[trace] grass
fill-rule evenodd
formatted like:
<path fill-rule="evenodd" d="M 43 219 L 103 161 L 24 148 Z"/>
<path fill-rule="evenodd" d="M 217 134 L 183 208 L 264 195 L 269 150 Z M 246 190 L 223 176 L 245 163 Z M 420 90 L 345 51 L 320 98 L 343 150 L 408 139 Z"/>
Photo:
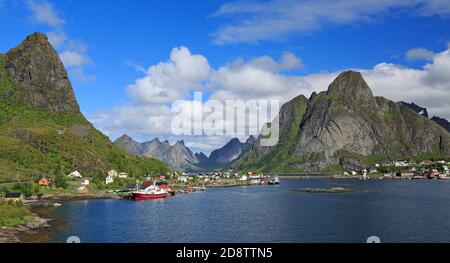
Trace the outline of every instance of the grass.
<path fill-rule="evenodd" d="M 31 108 L 23 102 L 21 89 L 14 86 L 9 79 L 5 67 L 5 55 L 0 54 L 0 182 L 15 180 L 17 176 L 22 179 L 31 178 L 35 179 L 44 176 L 54 176 L 53 172 L 59 163 L 63 166 L 67 174 L 74 170 L 78 170 L 83 174 L 89 176 L 97 174 L 105 174 L 112 169 L 128 172 L 132 176 L 142 176 L 146 174 L 155 175 L 168 173 L 169 169 L 164 163 L 156 159 L 131 155 L 116 146 L 104 135 L 99 131 L 80 114 L 73 112 L 55 112 L 42 109 Z"/>
<path fill-rule="evenodd" d="M 32 219 L 32 213 L 25 207 L 20 203 L 13 203 L 2 201 L 0 201 L 0 227 L 10 227 L 25 223 Z"/>

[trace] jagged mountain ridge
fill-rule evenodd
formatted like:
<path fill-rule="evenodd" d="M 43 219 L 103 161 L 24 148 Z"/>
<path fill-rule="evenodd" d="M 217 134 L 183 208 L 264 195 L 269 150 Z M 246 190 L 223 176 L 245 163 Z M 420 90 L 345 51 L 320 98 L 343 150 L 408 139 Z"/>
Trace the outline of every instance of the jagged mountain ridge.
<path fill-rule="evenodd" d="M 255 139 L 251 135 L 244 144 L 236 138 L 231 139 L 229 142 L 222 147 L 212 152 L 208 158 L 203 152 L 194 154 L 184 143 L 184 141 L 177 141 L 174 145 L 170 145 L 168 141 L 161 141 L 157 138 L 147 142 L 139 143 L 129 136 L 125 134 L 118 138 L 114 143 L 121 148 L 132 154 L 152 157 L 160 160 L 173 167 L 184 170 L 191 171 L 189 170 L 219 169 L 224 168 L 239 157 L 244 152 L 253 145 Z"/>
<path fill-rule="evenodd" d="M 382 97 L 375 97 L 359 72 L 349 71 L 341 74 L 331 83 L 327 91 L 313 94 L 307 101 L 301 96 L 285 104 L 280 111 L 280 141 L 275 147 L 262 147 L 257 144 L 232 165 L 236 169 L 257 169 L 265 171 L 319 171 L 348 169 L 364 167 L 367 163 L 405 156 L 415 156 L 423 154 L 441 154 L 448 155 L 450 151 L 450 134 L 438 125 L 405 106 L 388 100 Z M 295 107 L 305 109 L 305 111 L 290 115 L 288 109 Z M 287 145 L 283 135 L 287 129 L 293 132 Z M 291 116 L 292 121 L 286 125 L 282 124 L 286 116 Z"/>
<path fill-rule="evenodd" d="M 450 122 L 447 120 L 446 119 L 435 116 L 434 116 L 430 119 L 435 122 L 445 129 L 450 133 Z"/>
<path fill-rule="evenodd" d="M 147 173 L 161 174 L 169 171 L 168 167 L 161 162 L 155 159 L 132 156 L 112 144 L 110 140 L 93 126 L 81 113 L 65 69 L 58 55 L 48 41 L 47 36 L 40 33 L 34 33 L 26 38 L 21 44 L 4 54 L 0 54 L 0 181 L 16 176 L 18 170 L 20 177 L 27 178 L 31 176 L 51 176 L 58 165 L 63 166 L 67 172 L 77 170 L 84 174 L 105 174 L 110 169 L 127 171 L 131 174 L 140 175 Z"/>

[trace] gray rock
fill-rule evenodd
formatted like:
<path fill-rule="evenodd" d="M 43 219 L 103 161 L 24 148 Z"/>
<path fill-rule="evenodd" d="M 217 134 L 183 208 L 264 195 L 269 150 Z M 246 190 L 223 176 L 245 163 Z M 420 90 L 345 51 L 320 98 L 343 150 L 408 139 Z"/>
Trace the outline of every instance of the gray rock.
<path fill-rule="evenodd" d="M 34 33 L 26 38 L 19 46 L 10 50 L 6 55 L 6 69 L 11 80 L 16 86 L 21 88 L 23 102 L 36 108 L 45 109 L 59 112 L 66 111 L 81 114 L 64 66 L 57 53 L 49 43 L 47 38 L 44 34 L 38 33 Z"/>

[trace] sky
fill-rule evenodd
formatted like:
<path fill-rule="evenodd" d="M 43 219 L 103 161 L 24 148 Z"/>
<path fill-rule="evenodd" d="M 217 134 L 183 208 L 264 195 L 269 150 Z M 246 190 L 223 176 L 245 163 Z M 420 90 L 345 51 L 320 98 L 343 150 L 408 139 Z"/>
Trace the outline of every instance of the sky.
<path fill-rule="evenodd" d="M 361 71 L 374 94 L 396 101 L 414 102 L 427 108 L 430 114 L 450 119 L 450 0 L 355 0 L 337 1 L 325 0 L 203 1 L 160 0 L 144 1 L 30 0 L 0 0 L 0 52 L 4 53 L 21 42 L 28 35 L 37 31 L 47 34 L 51 43 L 55 47 L 68 71 L 81 110 L 94 125 L 113 140 L 125 133 L 140 141 L 147 141 L 157 137 L 174 142 L 181 139 L 195 152 L 200 151 L 207 153 L 228 141 L 232 136 L 198 136 L 174 135 L 171 125 L 175 113 L 170 109 L 175 101 L 191 99 L 195 91 L 203 91 L 203 101 L 237 99 L 245 100 L 274 98 L 283 103 L 301 94 L 309 97 L 313 91 L 323 91 L 341 71 L 352 69 Z M 180 106 L 183 112 L 197 109 L 196 103 L 185 103 Z M 243 141 L 248 134 L 238 137 Z"/>

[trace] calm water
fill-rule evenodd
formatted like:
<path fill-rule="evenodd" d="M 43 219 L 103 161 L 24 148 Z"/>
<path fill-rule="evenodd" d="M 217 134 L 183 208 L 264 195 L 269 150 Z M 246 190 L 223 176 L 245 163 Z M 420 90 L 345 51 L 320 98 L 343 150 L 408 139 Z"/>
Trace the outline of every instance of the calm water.
<path fill-rule="evenodd" d="M 208 189 L 204 192 L 181 195 L 163 200 L 136 202 L 124 200 L 102 200 L 69 202 L 57 209 L 57 216 L 69 221 L 68 226 L 53 236 L 52 242 L 64 242 L 68 236 L 79 236 L 82 242 L 365 242 L 368 236 L 379 236 L 382 242 L 450 242 L 450 181 L 426 180 L 414 181 L 373 180 L 369 181 L 316 179 L 310 180 L 284 179 L 279 186 L 255 186 Z M 329 194 L 292 192 L 291 190 L 306 187 L 344 187 L 357 190 L 353 193 Z"/>

